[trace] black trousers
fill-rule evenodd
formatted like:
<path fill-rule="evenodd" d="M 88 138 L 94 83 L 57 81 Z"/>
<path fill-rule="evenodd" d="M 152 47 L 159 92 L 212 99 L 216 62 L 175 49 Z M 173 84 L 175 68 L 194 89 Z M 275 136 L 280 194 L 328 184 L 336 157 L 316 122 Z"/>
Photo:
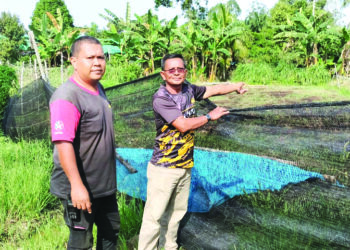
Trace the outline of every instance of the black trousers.
<path fill-rule="evenodd" d="M 120 226 L 120 219 L 116 197 L 116 193 L 109 196 L 98 198 L 92 200 L 92 213 L 90 214 L 86 211 L 78 210 L 77 219 L 71 219 L 69 215 L 68 202 L 67 200 L 61 200 L 64 208 L 64 218 L 67 225 L 69 227 L 70 233 L 67 249 L 92 249 L 93 243 L 93 236 L 92 232 L 94 223 L 97 227 L 97 237 L 96 250 L 115 250 L 117 246 L 117 242 Z"/>

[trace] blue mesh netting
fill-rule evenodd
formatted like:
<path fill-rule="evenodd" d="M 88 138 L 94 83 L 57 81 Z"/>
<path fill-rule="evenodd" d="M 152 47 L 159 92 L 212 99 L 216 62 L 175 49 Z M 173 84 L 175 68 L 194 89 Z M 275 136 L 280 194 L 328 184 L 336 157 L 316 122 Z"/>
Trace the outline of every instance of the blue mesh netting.
<path fill-rule="evenodd" d="M 207 212 L 214 206 L 221 204 L 225 201 L 237 195 L 255 192 L 259 190 L 278 190 L 290 183 L 296 183 L 311 178 L 323 178 L 322 174 L 303 170 L 297 167 L 277 161 L 252 155 L 232 152 L 214 151 L 199 149 L 195 149 L 194 154 L 195 167 L 193 168 L 188 210 L 191 212 Z M 152 154 L 152 149 L 124 148 L 118 148 L 117 151 L 119 155 L 130 163 L 139 172 L 132 174 L 117 160 L 117 176 L 118 190 L 131 196 L 146 200 L 147 179 L 146 174 L 147 166 Z"/>

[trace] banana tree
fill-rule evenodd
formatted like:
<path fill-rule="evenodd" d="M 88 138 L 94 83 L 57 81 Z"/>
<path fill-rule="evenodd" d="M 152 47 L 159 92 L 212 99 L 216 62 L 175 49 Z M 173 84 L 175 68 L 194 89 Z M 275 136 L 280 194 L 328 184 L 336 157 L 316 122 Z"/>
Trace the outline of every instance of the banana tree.
<path fill-rule="evenodd" d="M 63 23 L 63 18 L 60 9 L 57 9 L 58 18 L 55 18 L 49 11 L 44 15 L 41 22 L 41 29 L 37 32 L 41 34 L 37 37 L 40 45 L 38 50 L 43 58 L 49 59 L 49 66 L 51 66 L 51 61 L 54 60 L 56 65 L 56 57 L 59 56 L 61 57 L 61 64 L 63 64 L 63 58 L 64 54 L 69 55 L 69 50 L 72 43 L 78 36 L 78 30 L 65 29 Z M 52 28 L 49 28 L 48 23 L 49 19 L 53 24 Z"/>
<path fill-rule="evenodd" d="M 339 35 L 333 28 L 333 20 L 328 18 L 323 18 L 323 15 L 326 15 L 326 12 L 322 11 L 319 15 L 312 16 L 308 18 L 301 10 L 291 19 L 290 25 L 278 26 L 277 28 L 280 32 L 274 37 L 277 42 L 282 42 L 289 45 L 288 49 L 300 48 L 306 52 L 304 58 L 306 66 L 317 64 L 317 60 L 319 56 L 319 44 L 326 39 L 332 40 L 339 39 Z"/>
<path fill-rule="evenodd" d="M 136 26 L 133 34 L 135 38 L 139 43 L 138 50 L 147 53 L 141 53 L 139 59 L 145 59 L 149 60 L 150 73 L 153 73 L 155 70 L 155 60 L 159 60 L 162 56 L 164 51 L 166 50 L 167 40 L 163 35 L 163 27 L 161 22 L 159 21 L 157 16 L 152 14 L 150 9 L 145 16 L 141 16 L 135 15 L 137 19 Z"/>
<path fill-rule="evenodd" d="M 61 56 L 61 66 L 63 63 L 63 58 L 64 54 L 66 54 L 68 58 L 69 54 L 70 46 L 77 37 L 79 34 L 78 35 L 78 30 L 75 30 L 65 29 L 63 23 L 63 17 L 59 8 L 57 10 L 57 18 L 56 18 L 49 12 L 46 13 L 53 25 L 53 32 L 54 36 L 52 40 L 53 44 L 57 47 L 56 54 Z"/>
<path fill-rule="evenodd" d="M 167 43 L 166 52 L 167 54 L 171 45 L 173 40 L 174 40 L 176 31 L 177 29 L 177 24 L 178 16 L 175 16 L 173 19 L 167 22 L 163 29 L 163 35 L 167 40 L 166 45 Z"/>
<path fill-rule="evenodd" d="M 209 80 L 211 81 L 215 79 L 217 74 L 219 65 L 221 69 L 223 78 L 226 78 L 227 74 L 227 67 L 232 59 L 235 51 L 234 45 L 236 41 L 244 37 L 244 25 L 237 20 L 236 16 L 231 13 L 230 9 L 230 5 L 218 4 L 215 8 L 216 11 L 213 12 L 209 11 L 210 14 L 208 23 L 207 36 L 209 37 L 208 41 L 207 46 L 210 63 L 210 67 Z M 232 1 L 229 1 L 231 5 Z"/>
<path fill-rule="evenodd" d="M 52 57 L 53 59 L 56 49 L 55 45 L 50 41 L 52 40 L 54 35 L 51 29 L 48 28 L 48 24 L 49 20 L 46 14 L 43 14 L 43 15 L 39 23 L 41 24 L 35 32 L 35 33 L 39 34 L 41 34 L 35 38 L 38 42 L 38 48 L 41 58 L 49 61 L 49 67 Z"/>
<path fill-rule="evenodd" d="M 134 55 L 133 31 L 135 28 L 135 22 L 130 20 L 130 7 L 131 6 L 127 5 L 126 18 L 125 22 L 123 19 L 116 17 L 118 16 L 111 11 L 105 8 L 107 15 L 100 14 L 100 16 L 109 22 L 108 27 L 110 28 L 106 32 L 106 36 L 113 41 L 115 41 L 115 45 L 119 46 L 121 53 L 122 58 L 127 62 L 131 59 L 133 59 Z"/>
<path fill-rule="evenodd" d="M 207 38 L 204 34 L 203 29 L 204 27 L 201 20 L 190 20 L 190 21 L 181 27 L 181 28 L 174 31 L 176 36 L 176 41 L 173 46 L 175 51 L 181 52 L 184 56 L 186 58 L 191 62 L 192 74 L 192 78 L 194 78 L 197 72 L 198 64 L 201 64 L 201 72 L 203 72 L 205 68 L 204 67 L 203 53 L 205 50 L 206 42 Z M 175 44 L 177 46 L 175 49 Z"/>

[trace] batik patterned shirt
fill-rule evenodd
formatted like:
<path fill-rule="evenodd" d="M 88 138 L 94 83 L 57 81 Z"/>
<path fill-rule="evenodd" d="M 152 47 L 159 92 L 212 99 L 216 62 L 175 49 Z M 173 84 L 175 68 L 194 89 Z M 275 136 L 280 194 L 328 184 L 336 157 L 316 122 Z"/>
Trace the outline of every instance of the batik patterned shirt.
<path fill-rule="evenodd" d="M 195 86 L 185 82 L 182 87 L 182 91 L 178 94 L 170 94 L 166 89 L 164 85 L 162 85 L 153 97 L 153 107 L 157 132 L 151 163 L 157 166 L 172 168 L 192 168 L 194 164 L 193 160 L 194 138 L 194 131 L 192 130 L 182 133 L 175 128 L 172 124 L 178 117 L 182 116 L 186 118 L 190 118 L 195 117 L 195 102 L 203 99 L 203 96 L 206 90 L 206 87 Z"/>

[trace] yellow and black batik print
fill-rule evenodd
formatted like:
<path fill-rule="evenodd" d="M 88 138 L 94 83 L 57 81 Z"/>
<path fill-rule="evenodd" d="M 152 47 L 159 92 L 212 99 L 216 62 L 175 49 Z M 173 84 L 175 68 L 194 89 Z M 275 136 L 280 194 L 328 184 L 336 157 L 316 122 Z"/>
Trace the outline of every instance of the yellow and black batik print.
<path fill-rule="evenodd" d="M 163 155 L 158 159 L 157 164 L 167 167 L 172 168 L 192 168 L 194 164 L 193 163 L 194 134 L 194 131 L 190 131 L 182 133 L 172 126 L 164 125 L 162 129 L 163 133 L 162 132 L 163 137 L 157 138 L 156 142 L 159 146 L 159 155 Z"/>
<path fill-rule="evenodd" d="M 151 162 L 156 165 L 171 168 L 192 168 L 194 165 L 193 157 L 194 143 L 194 131 L 192 130 L 182 133 L 176 129 L 173 125 L 165 121 L 165 119 L 156 119 L 157 135 L 155 142 L 154 151 L 152 157 Z M 163 101 L 163 106 L 168 101 L 173 108 L 175 104 L 175 108 L 180 111 L 182 116 L 186 118 L 190 118 L 195 117 L 196 113 L 195 110 L 196 96 L 204 96 L 205 88 L 194 86 L 193 87 L 186 84 L 183 87 L 182 93 L 175 96 L 168 93 L 162 86 L 155 96 Z M 164 108 L 162 112 L 172 112 L 171 109 Z M 159 117 L 158 113 L 154 114 Z"/>

